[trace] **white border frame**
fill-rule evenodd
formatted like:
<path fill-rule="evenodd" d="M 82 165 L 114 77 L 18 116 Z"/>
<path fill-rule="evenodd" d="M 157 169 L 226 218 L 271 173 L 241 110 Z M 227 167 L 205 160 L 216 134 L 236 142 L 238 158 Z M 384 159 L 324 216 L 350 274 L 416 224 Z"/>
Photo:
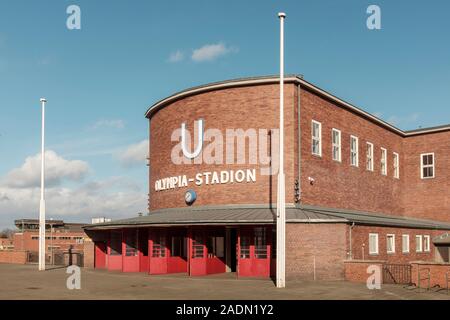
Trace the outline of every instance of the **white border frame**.
<path fill-rule="evenodd" d="M 322 155 L 322 126 L 321 122 L 315 120 L 311 120 L 311 153 L 312 155 L 321 157 Z M 314 137 L 313 132 L 314 134 L 313 127 L 314 129 L 314 124 L 318 124 L 319 126 L 319 153 L 314 153 L 313 148 L 313 143 Z"/>
<path fill-rule="evenodd" d="M 369 255 L 378 255 L 379 253 L 379 237 L 378 233 L 369 233 L 368 242 L 368 247 Z M 370 242 L 371 236 L 375 236 L 376 240 L 376 252 L 371 252 L 370 249 Z"/>
<path fill-rule="evenodd" d="M 402 254 L 403 252 L 405 254 L 410 253 L 410 235 L 408 234 L 402 234 Z M 405 238 L 407 238 L 407 251 L 404 250 L 404 246 L 403 246 L 405 242 Z"/>
<path fill-rule="evenodd" d="M 380 166 L 380 171 L 381 175 L 387 176 L 388 172 L 388 160 L 387 149 L 382 147 L 381 147 Z M 383 158 L 383 152 L 384 150 L 385 159 L 384 157 L 385 163 L 384 168 L 385 172 L 383 172 L 381 164 L 382 164 Z"/>
<path fill-rule="evenodd" d="M 400 179 L 400 160 L 399 153 L 395 152 L 393 152 L 393 177 L 396 179 Z M 397 167 L 396 164 L 396 158 L 397 160 Z"/>
<path fill-rule="evenodd" d="M 420 154 L 420 173 L 421 179 L 431 179 L 435 178 L 436 174 L 436 164 L 435 153 L 433 152 L 429 153 L 424 153 Z M 423 161 L 423 156 L 425 156 L 426 155 L 432 155 L 433 159 L 433 166 L 432 164 L 433 172 L 433 176 L 429 177 L 424 177 L 423 174 L 423 170 L 424 166 Z M 427 167 L 430 167 L 430 165 L 427 165 Z"/>
<path fill-rule="evenodd" d="M 395 254 L 396 250 L 396 243 L 395 234 L 386 234 L 386 252 L 389 254 Z M 388 240 L 391 235 L 393 239 L 393 242 L 392 251 L 389 251 L 388 248 Z"/>
<path fill-rule="evenodd" d="M 337 162 L 342 162 L 342 137 L 341 130 L 334 128 L 332 128 L 331 140 L 332 150 L 332 160 L 336 161 Z M 333 141 L 333 133 L 336 132 L 338 133 L 339 141 L 338 146 L 339 150 L 338 155 L 338 159 L 334 159 L 334 147 L 335 145 Z"/>
<path fill-rule="evenodd" d="M 422 242 L 422 246 L 423 252 L 427 252 L 427 253 L 431 252 L 431 236 L 429 235 L 423 235 Z M 425 239 L 427 239 L 428 248 L 426 248 L 425 243 Z"/>
<path fill-rule="evenodd" d="M 367 141 L 366 144 L 366 170 L 369 171 L 373 172 L 374 170 L 374 144 L 370 142 Z M 367 150 L 367 146 L 370 146 L 371 152 L 371 164 L 370 168 L 367 168 L 368 154 Z"/>
<path fill-rule="evenodd" d="M 359 167 L 359 139 L 357 136 L 351 135 L 350 136 L 350 165 L 354 167 Z M 356 143 L 356 164 L 352 164 L 352 139 L 355 139 Z"/>

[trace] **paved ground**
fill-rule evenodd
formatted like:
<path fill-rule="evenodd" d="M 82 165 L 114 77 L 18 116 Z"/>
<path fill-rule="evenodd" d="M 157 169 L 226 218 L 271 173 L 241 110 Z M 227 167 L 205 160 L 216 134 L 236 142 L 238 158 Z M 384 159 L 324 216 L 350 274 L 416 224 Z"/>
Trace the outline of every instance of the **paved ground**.
<path fill-rule="evenodd" d="M 55 269 L 39 272 L 36 265 L 22 265 L 0 264 L 0 299 L 169 299 L 230 299 L 234 300 L 249 299 L 260 299 L 264 300 L 281 299 L 434 299 L 450 299 L 445 291 L 420 292 L 416 289 L 407 289 L 399 285 L 384 285 L 381 290 L 368 290 L 364 284 L 351 283 L 342 281 L 301 281 L 289 282 L 286 289 L 275 289 L 273 282 L 269 280 L 253 279 L 242 279 L 236 280 L 232 274 L 215 275 L 203 277 L 189 277 L 182 275 L 151 276 L 144 274 L 137 274 L 81 269 L 81 290 L 70 290 L 65 286 L 68 275 L 65 268 Z"/>

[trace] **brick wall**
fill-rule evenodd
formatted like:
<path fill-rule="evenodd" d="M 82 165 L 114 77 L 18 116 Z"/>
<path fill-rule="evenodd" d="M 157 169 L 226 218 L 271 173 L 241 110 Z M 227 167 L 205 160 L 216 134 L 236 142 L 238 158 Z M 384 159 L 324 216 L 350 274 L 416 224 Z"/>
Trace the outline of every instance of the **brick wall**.
<path fill-rule="evenodd" d="M 376 261 L 378 260 L 371 261 L 367 261 L 349 260 L 344 262 L 344 267 L 345 279 L 346 281 L 366 283 L 370 275 L 367 271 L 368 267 L 374 265 L 380 268 L 380 275 L 382 280 L 382 267 L 385 261 Z"/>
<path fill-rule="evenodd" d="M 415 229 L 401 228 L 370 226 L 355 226 L 352 230 L 352 247 L 353 259 L 358 260 L 382 260 L 395 263 L 408 263 L 412 261 L 435 261 L 436 249 L 431 240 L 438 235 L 446 232 L 442 230 L 433 230 Z M 416 252 L 416 235 L 430 235 L 430 252 Z M 369 233 L 378 233 L 379 245 L 379 254 L 375 255 L 369 254 Z M 387 234 L 395 234 L 395 253 L 387 253 L 387 249 L 386 242 Z M 409 253 L 402 253 L 402 234 L 408 234 L 409 236 L 410 248 Z"/>
<path fill-rule="evenodd" d="M 405 169 L 407 173 L 405 179 L 403 198 L 403 203 L 405 214 L 418 217 L 449 222 L 450 216 L 450 131 L 445 132 L 409 137 L 405 139 L 404 147 L 405 153 Z M 421 179 L 420 166 L 420 153 L 435 153 L 435 178 L 429 179 Z"/>
<path fill-rule="evenodd" d="M 219 129 L 225 138 L 226 129 L 275 129 L 279 127 L 279 120 L 276 116 L 279 112 L 279 85 L 266 85 L 250 86 L 211 91 L 195 95 L 173 102 L 155 113 L 150 120 L 150 180 L 149 187 L 151 209 L 175 207 L 185 207 L 184 196 L 187 188 L 183 188 L 154 192 L 155 180 L 171 176 L 186 175 L 192 179 L 199 172 L 254 168 L 259 169 L 259 165 L 248 164 L 248 156 L 245 164 L 187 164 L 177 165 L 172 163 L 171 156 L 172 148 L 180 142 L 171 140 L 172 132 L 180 128 L 182 123 L 186 122 L 187 128 L 192 134 L 194 121 L 200 118 L 204 119 L 205 131 L 212 128 Z M 194 206 L 207 205 L 236 204 L 259 204 L 276 203 L 276 190 L 277 176 L 262 176 L 258 169 L 256 183 L 241 183 L 197 186 L 193 183 L 188 184 L 199 194 Z M 295 126 L 296 86 L 292 84 L 285 84 L 285 168 L 287 191 L 287 202 L 294 202 L 293 185 L 294 176 Z M 231 145 L 222 145 L 225 160 L 225 152 Z"/>
<path fill-rule="evenodd" d="M 337 208 L 342 208 L 375 212 L 383 212 L 398 215 L 403 213 L 401 194 L 404 172 L 402 163 L 403 159 L 402 137 L 343 108 L 303 88 L 301 88 L 301 124 L 302 132 L 301 151 L 302 175 L 301 179 L 302 187 L 302 202 L 306 204 Z M 311 123 L 312 119 L 322 123 L 322 156 L 320 157 L 311 154 Z M 332 159 L 332 128 L 341 130 L 341 163 Z M 359 141 L 359 167 L 350 166 L 350 135 L 357 136 Z M 366 142 L 374 143 L 374 171 L 366 170 Z M 393 152 L 400 153 L 400 179 L 393 178 Z M 387 148 L 387 176 L 381 175 L 381 147 Z M 308 177 L 314 178 L 314 185 L 309 184 Z"/>
<path fill-rule="evenodd" d="M 302 224 L 288 223 L 286 227 L 286 277 L 292 279 L 303 279 L 314 280 L 314 270 L 315 268 L 316 280 L 344 280 L 344 261 L 347 255 L 346 246 L 346 230 L 347 226 L 344 224 Z"/>
<path fill-rule="evenodd" d="M 58 250 L 68 250 L 71 245 L 74 250 L 83 250 L 83 243 L 77 243 L 73 237 L 86 237 L 85 233 L 82 231 L 80 232 L 54 232 L 51 234 L 50 232 L 46 232 L 46 237 L 52 236 L 56 238 L 51 241 L 50 239 L 46 239 L 45 244 L 46 252 L 49 252 L 48 247 L 52 245 L 55 247 L 59 247 Z M 26 231 L 23 233 L 19 232 L 14 234 L 14 248 L 17 250 L 23 250 L 37 252 L 39 249 L 39 238 L 38 240 L 39 232 L 37 231 Z M 69 237 L 71 239 L 63 239 Z"/>
<path fill-rule="evenodd" d="M 95 258 L 95 246 L 93 241 L 85 241 L 84 244 L 83 252 L 84 262 L 84 267 L 87 268 L 94 268 Z"/>
<path fill-rule="evenodd" d="M 432 263 L 415 262 L 411 263 L 411 267 L 412 265 L 411 276 L 412 281 L 415 285 L 419 286 L 420 281 L 420 288 L 428 288 L 428 278 L 430 278 L 430 288 L 437 286 L 441 288 L 447 288 L 447 284 L 446 273 L 449 272 L 450 277 L 450 264 L 436 263 Z M 419 271 L 420 273 L 420 280 L 419 277 Z M 428 269 L 430 272 L 428 275 Z"/>
<path fill-rule="evenodd" d="M 22 264 L 26 264 L 27 260 L 27 251 L 0 251 L 0 263 Z"/>

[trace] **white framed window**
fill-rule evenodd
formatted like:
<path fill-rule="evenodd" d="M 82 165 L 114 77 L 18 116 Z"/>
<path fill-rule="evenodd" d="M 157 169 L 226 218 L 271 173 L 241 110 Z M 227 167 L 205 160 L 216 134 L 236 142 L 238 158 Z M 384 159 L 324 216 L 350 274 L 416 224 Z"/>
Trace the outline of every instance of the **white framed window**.
<path fill-rule="evenodd" d="M 430 235 L 424 235 L 423 238 L 423 251 L 426 252 L 430 252 Z"/>
<path fill-rule="evenodd" d="M 416 252 L 423 252 L 423 240 L 422 235 L 416 235 Z"/>
<path fill-rule="evenodd" d="M 387 253 L 395 253 L 395 235 L 393 234 L 387 234 L 386 241 Z"/>
<path fill-rule="evenodd" d="M 381 174 L 383 175 L 387 175 L 387 150 L 385 148 L 381 148 Z"/>
<path fill-rule="evenodd" d="M 354 166 L 358 167 L 359 163 L 358 162 L 358 137 L 352 135 L 351 137 L 350 135 L 350 163 L 353 167 Z"/>
<path fill-rule="evenodd" d="M 435 164 L 434 153 L 424 153 L 426 154 L 421 154 L 421 179 L 435 178 Z"/>
<path fill-rule="evenodd" d="M 402 237 L 402 252 L 405 253 L 409 253 L 410 251 L 410 246 L 409 239 L 410 239 L 408 234 L 403 234 Z"/>
<path fill-rule="evenodd" d="M 378 234 L 376 233 L 369 233 L 369 254 L 374 255 L 378 254 Z"/>
<path fill-rule="evenodd" d="M 393 154 L 393 160 L 394 178 L 400 179 L 400 173 L 399 154 L 395 152 Z"/>
<path fill-rule="evenodd" d="M 321 136 L 322 131 L 322 127 L 320 122 L 313 120 L 312 121 L 312 126 L 311 130 L 312 138 L 312 154 L 314 155 L 321 156 L 322 154 Z"/>
<path fill-rule="evenodd" d="M 333 128 L 332 131 L 332 158 L 333 160 L 341 162 L 341 131 Z"/>
<path fill-rule="evenodd" d="M 373 161 L 373 144 L 369 142 L 367 142 L 366 145 L 366 169 L 370 171 L 372 171 L 374 170 Z"/>

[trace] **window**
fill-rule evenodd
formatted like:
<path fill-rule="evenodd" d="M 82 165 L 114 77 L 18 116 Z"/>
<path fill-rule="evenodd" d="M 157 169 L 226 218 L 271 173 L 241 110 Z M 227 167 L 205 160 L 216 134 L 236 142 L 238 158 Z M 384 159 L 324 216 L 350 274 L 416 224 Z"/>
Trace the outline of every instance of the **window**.
<path fill-rule="evenodd" d="M 192 244 L 192 258 L 203 258 L 204 256 L 204 249 L 203 240 L 201 235 L 195 235 Z"/>
<path fill-rule="evenodd" d="M 434 153 L 429 153 L 425 154 L 421 154 L 421 177 L 422 179 L 433 178 L 435 177 L 435 168 Z"/>
<path fill-rule="evenodd" d="M 336 129 L 332 129 L 332 156 L 333 160 L 341 162 L 341 131 Z"/>
<path fill-rule="evenodd" d="M 385 148 L 381 148 L 381 174 L 383 175 L 387 175 L 387 150 Z"/>
<path fill-rule="evenodd" d="M 387 253 L 395 253 L 395 235 L 393 234 L 387 234 L 386 242 L 387 248 Z"/>
<path fill-rule="evenodd" d="M 416 235 L 416 252 L 423 252 L 423 248 L 422 237 L 421 235 Z"/>
<path fill-rule="evenodd" d="M 250 237 L 246 236 L 241 236 L 240 239 L 240 258 L 243 259 L 249 259 L 250 257 Z"/>
<path fill-rule="evenodd" d="M 254 236 L 255 254 L 255 258 L 258 259 L 266 259 L 267 257 L 267 252 L 266 233 L 266 229 L 263 227 L 258 227 L 254 229 Z"/>
<path fill-rule="evenodd" d="M 358 138 L 354 136 L 350 136 L 350 163 L 353 167 L 354 166 L 358 167 Z"/>
<path fill-rule="evenodd" d="M 161 258 L 166 256 L 166 238 L 164 234 L 157 236 L 156 235 L 153 241 L 152 256 L 153 257 L 157 258 Z M 193 249 L 195 252 L 195 247 L 193 246 L 194 249 Z M 195 244 L 195 239 L 194 242 Z"/>
<path fill-rule="evenodd" d="M 120 231 L 111 231 L 110 240 L 110 255 L 114 255 L 112 256 L 118 255 L 122 255 L 122 232 Z"/>
<path fill-rule="evenodd" d="M 207 257 L 210 258 L 218 257 L 219 258 L 223 258 L 224 256 L 224 237 L 219 237 L 209 236 L 207 240 L 207 250 L 208 254 Z"/>
<path fill-rule="evenodd" d="M 369 254 L 375 255 L 378 254 L 378 234 L 374 233 L 370 233 L 369 236 Z"/>
<path fill-rule="evenodd" d="M 171 245 L 170 256 L 175 257 L 187 257 L 186 239 L 182 236 L 172 236 L 171 241 Z"/>
<path fill-rule="evenodd" d="M 402 236 L 402 252 L 405 253 L 409 253 L 410 249 L 409 242 L 409 235 L 405 234 L 403 235 Z"/>
<path fill-rule="evenodd" d="M 430 252 L 430 236 L 428 235 L 424 235 L 423 238 L 423 246 L 424 252 Z"/>
<path fill-rule="evenodd" d="M 125 233 L 125 245 L 126 243 L 125 251 L 125 255 L 128 256 L 136 256 L 138 255 L 138 251 L 137 246 L 138 241 L 137 239 L 138 235 L 136 231 L 130 231 Z"/>
<path fill-rule="evenodd" d="M 400 179 L 399 178 L 400 173 L 399 170 L 399 154 L 395 152 L 393 154 L 393 160 L 394 178 Z"/>
<path fill-rule="evenodd" d="M 373 171 L 374 167 L 373 166 L 373 144 L 369 142 L 367 142 L 366 147 L 366 169 L 370 171 Z"/>
<path fill-rule="evenodd" d="M 314 120 L 312 120 L 312 154 L 314 155 L 321 156 L 321 123 Z"/>

